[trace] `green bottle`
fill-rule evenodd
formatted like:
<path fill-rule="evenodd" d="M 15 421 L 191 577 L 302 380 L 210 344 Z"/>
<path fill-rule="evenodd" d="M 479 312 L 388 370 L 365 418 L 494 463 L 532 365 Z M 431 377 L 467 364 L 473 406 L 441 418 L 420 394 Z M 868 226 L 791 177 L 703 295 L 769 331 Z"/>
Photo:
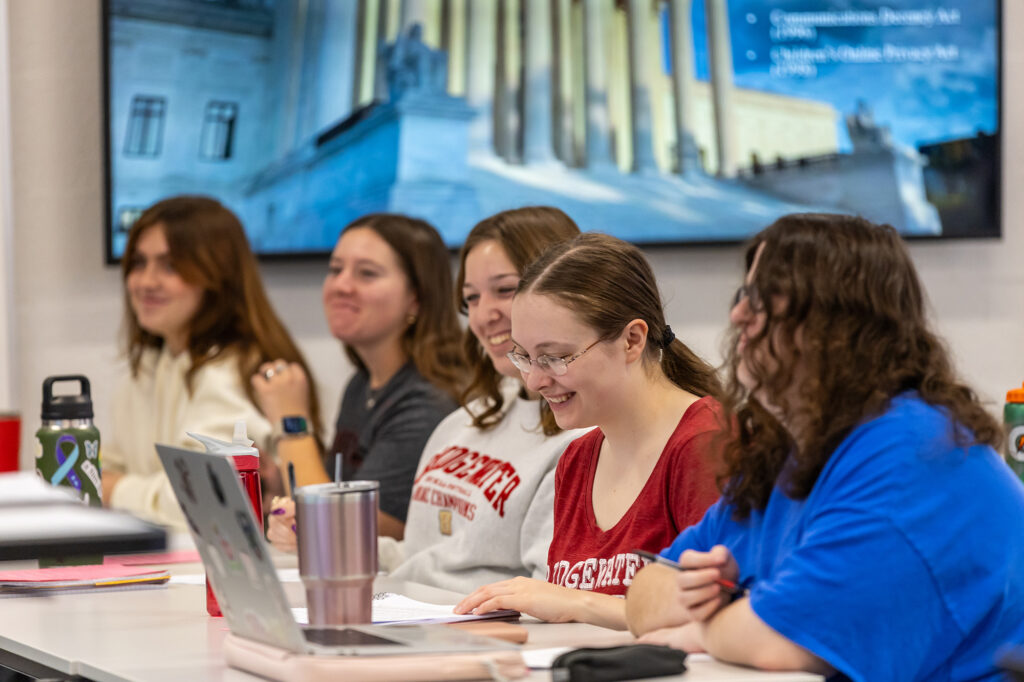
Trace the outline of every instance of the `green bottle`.
<path fill-rule="evenodd" d="M 1007 446 L 1006 459 L 1011 468 L 1024 480 L 1024 387 L 1008 391 L 1004 408 L 1004 422 L 1007 435 Z"/>
<path fill-rule="evenodd" d="M 102 506 L 102 493 L 99 432 L 93 423 L 93 411 L 89 380 L 81 374 L 47 377 L 43 382 L 42 423 L 36 434 L 37 441 L 36 472 L 45 480 L 52 484 L 73 488 L 84 502 L 93 506 Z M 87 556 L 40 560 L 40 566 L 102 563 L 102 556 Z M 53 395 L 53 385 L 59 382 L 78 382 L 79 394 Z"/>

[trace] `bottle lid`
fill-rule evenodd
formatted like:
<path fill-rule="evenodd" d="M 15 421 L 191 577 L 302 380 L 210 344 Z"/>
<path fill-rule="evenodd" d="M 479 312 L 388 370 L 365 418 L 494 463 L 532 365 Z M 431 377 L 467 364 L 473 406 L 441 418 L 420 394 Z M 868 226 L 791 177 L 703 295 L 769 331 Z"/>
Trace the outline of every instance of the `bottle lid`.
<path fill-rule="evenodd" d="M 235 422 L 232 442 L 224 441 L 209 436 L 188 432 L 186 434 L 204 445 L 208 454 L 228 456 L 233 458 L 236 468 L 243 471 L 259 470 L 259 450 L 253 446 L 253 441 L 247 438 L 245 420 L 239 420 Z"/>
<path fill-rule="evenodd" d="M 1011 403 L 1024 403 L 1024 385 L 1022 385 L 1022 388 L 1018 388 L 1009 390 L 1006 396 L 1006 402 Z"/>
<path fill-rule="evenodd" d="M 43 383 L 43 396 L 41 412 L 41 419 L 47 421 L 70 419 L 92 419 L 94 415 L 91 398 L 90 385 L 88 378 L 83 375 L 61 375 L 46 378 Z M 80 392 L 76 395 L 53 395 L 53 385 L 58 382 L 79 382 Z"/>

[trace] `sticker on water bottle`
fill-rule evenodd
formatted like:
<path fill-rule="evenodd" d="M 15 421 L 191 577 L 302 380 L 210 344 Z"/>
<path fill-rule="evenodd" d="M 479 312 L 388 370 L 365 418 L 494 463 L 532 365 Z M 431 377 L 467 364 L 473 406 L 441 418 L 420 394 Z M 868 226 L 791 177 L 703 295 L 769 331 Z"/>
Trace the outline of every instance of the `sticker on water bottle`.
<path fill-rule="evenodd" d="M 1008 437 L 1008 455 L 1018 462 L 1024 462 L 1024 425 L 1018 425 L 1011 430 Z"/>
<path fill-rule="evenodd" d="M 102 488 L 101 478 L 99 470 L 91 461 L 86 460 L 81 463 L 80 467 L 82 471 L 92 483 L 95 490 L 100 491 Z"/>

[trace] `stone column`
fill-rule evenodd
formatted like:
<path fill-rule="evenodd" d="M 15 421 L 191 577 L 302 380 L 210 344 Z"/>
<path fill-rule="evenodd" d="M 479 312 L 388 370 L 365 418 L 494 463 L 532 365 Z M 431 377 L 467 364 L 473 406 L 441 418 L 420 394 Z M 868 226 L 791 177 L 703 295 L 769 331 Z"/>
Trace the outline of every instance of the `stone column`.
<path fill-rule="evenodd" d="M 652 131 L 652 116 L 650 98 L 648 52 L 650 36 L 649 28 L 650 24 L 651 0 L 628 0 L 630 75 L 631 128 L 633 142 L 633 171 L 658 171 L 653 150 Z"/>
<path fill-rule="evenodd" d="M 522 122 L 520 104 L 522 42 L 520 38 L 520 0 L 499 0 L 498 17 L 493 123 L 496 153 L 510 163 L 518 163 L 522 161 L 521 144 L 521 130 Z"/>
<path fill-rule="evenodd" d="M 614 166 L 614 157 L 611 145 L 611 122 L 608 97 L 609 19 L 613 9 L 612 0 L 584 0 L 585 48 L 586 136 L 586 164 L 589 168 Z"/>
<path fill-rule="evenodd" d="M 727 0 L 705 0 L 705 8 L 708 38 L 708 52 L 711 76 L 711 83 L 718 163 L 718 175 L 728 177 L 735 176 L 737 154 L 734 122 L 733 73 L 730 32 L 728 21 Z"/>
<path fill-rule="evenodd" d="M 526 14 L 525 46 L 523 50 L 524 68 L 524 161 L 529 162 L 545 162 L 554 160 L 553 137 L 552 63 L 553 49 L 551 13 L 553 5 L 549 0 L 525 0 Z"/>
<path fill-rule="evenodd" d="M 608 74 L 608 20 L 612 7 L 612 0 L 584 0 L 585 45 L 586 139 L 586 165 L 591 168 L 614 165 L 610 139 L 611 130 L 607 90 Z"/>
<path fill-rule="evenodd" d="M 476 2 L 468 3 L 468 56 L 466 66 L 466 102 L 478 112 L 470 125 L 470 150 L 492 150 L 494 141 L 493 102 L 496 95 L 495 65 L 496 47 L 499 42 L 497 34 L 497 14 L 498 2 Z"/>
<path fill-rule="evenodd" d="M 448 0 L 447 10 L 441 15 L 446 24 L 444 33 L 446 37 L 445 44 L 448 54 L 448 93 L 460 98 L 466 94 L 466 80 L 468 73 L 468 69 L 466 65 L 468 45 L 467 34 L 468 15 L 467 0 Z"/>
<path fill-rule="evenodd" d="M 323 27 L 319 50 L 317 86 L 314 90 L 317 98 L 315 128 L 320 130 L 346 117 L 354 108 L 353 95 L 356 90 L 358 57 L 362 46 L 358 43 L 362 33 L 356 25 L 361 17 L 357 3 L 327 3 L 323 10 Z"/>
<path fill-rule="evenodd" d="M 679 174 L 701 171 L 699 153 L 693 132 L 693 112 L 692 102 L 694 90 L 694 53 L 692 27 L 692 0 L 670 0 L 669 13 L 672 68 L 672 84 L 675 103 L 676 161 Z"/>

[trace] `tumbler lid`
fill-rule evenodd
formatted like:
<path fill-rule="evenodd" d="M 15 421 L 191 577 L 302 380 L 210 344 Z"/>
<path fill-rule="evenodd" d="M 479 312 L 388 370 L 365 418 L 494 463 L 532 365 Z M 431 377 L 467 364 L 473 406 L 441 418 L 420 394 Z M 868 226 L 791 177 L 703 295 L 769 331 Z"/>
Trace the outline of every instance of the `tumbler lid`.
<path fill-rule="evenodd" d="M 294 498 L 300 498 L 307 502 L 318 501 L 329 501 L 344 496 L 366 494 L 376 495 L 379 489 L 379 482 L 371 480 L 354 480 L 310 485 L 297 487 L 294 492 Z"/>
<path fill-rule="evenodd" d="M 43 383 L 43 396 L 41 412 L 41 419 L 49 421 L 71 419 L 92 419 L 94 415 L 88 378 L 83 375 L 61 375 L 46 378 Z M 80 390 L 77 395 L 53 395 L 53 385 L 58 382 L 79 382 Z"/>

